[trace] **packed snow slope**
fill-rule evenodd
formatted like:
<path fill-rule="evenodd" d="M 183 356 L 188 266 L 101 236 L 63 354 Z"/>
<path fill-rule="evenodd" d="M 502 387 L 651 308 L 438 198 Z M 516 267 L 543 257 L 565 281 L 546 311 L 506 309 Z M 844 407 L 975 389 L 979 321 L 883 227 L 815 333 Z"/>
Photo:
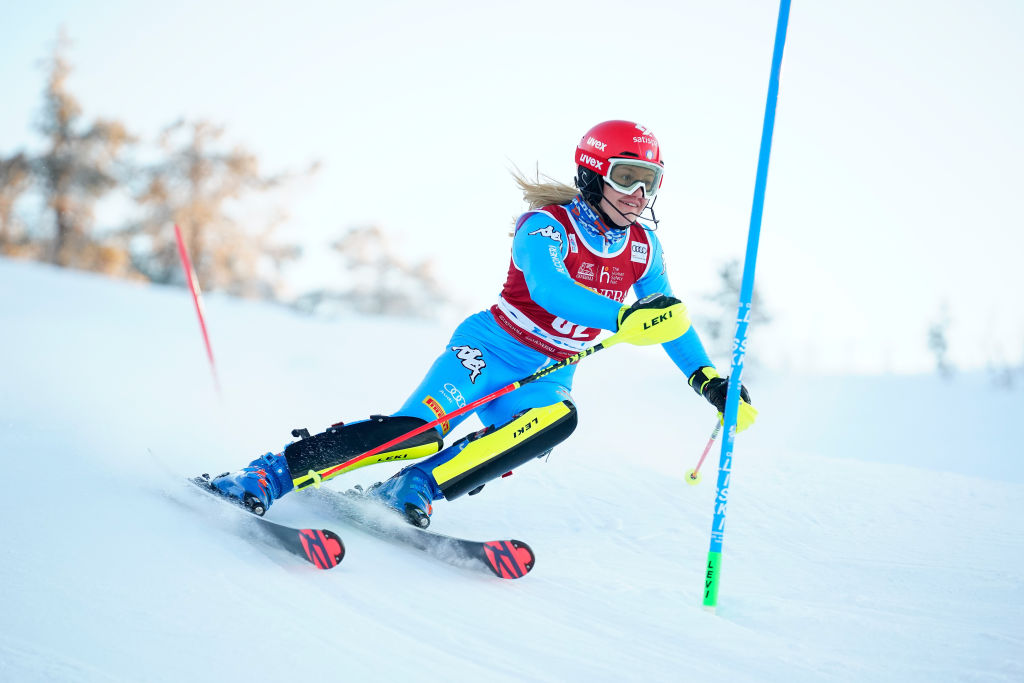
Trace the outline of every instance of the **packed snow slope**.
<path fill-rule="evenodd" d="M 348 557 L 326 573 L 238 533 L 236 512 L 181 485 L 184 476 L 233 469 L 290 441 L 289 431 L 395 410 L 448 339 L 449 326 L 357 318 L 323 323 L 276 307 L 210 296 L 206 307 L 223 393 L 218 398 L 186 291 L 128 283 L 0 259 L 0 352 L 3 358 L 0 433 L 3 490 L 0 496 L 0 681 L 364 680 L 399 681 L 898 681 L 1024 680 L 1024 472 L 1020 442 L 1024 392 L 995 389 L 982 377 L 960 375 L 947 383 L 929 377 L 819 378 L 763 373 L 747 377 L 761 419 L 738 439 L 730 492 L 719 611 L 713 615 L 700 608 L 713 505 L 717 448 L 698 487 L 685 485 L 682 473 L 695 464 L 715 418 L 659 350 L 617 346 L 585 360 L 577 375 L 580 428 L 546 460 L 532 463 L 473 497 L 435 505 L 435 530 L 480 539 L 515 537 L 529 542 L 539 556 L 534 572 L 519 581 L 505 581 L 449 566 L 345 527 L 293 493 L 274 506 L 268 516 L 285 523 L 333 527 L 346 539 Z M 382 464 L 331 482 L 341 488 L 389 476 L 397 467 Z"/>

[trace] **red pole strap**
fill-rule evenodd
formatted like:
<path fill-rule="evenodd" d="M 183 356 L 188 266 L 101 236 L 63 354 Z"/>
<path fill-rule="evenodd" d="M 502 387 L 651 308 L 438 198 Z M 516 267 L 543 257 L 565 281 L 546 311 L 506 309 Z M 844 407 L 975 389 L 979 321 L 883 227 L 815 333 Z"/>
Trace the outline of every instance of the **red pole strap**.
<path fill-rule="evenodd" d="M 187 252 L 182 234 L 179 225 L 175 223 L 174 228 L 178 249 L 185 275 L 192 295 L 211 369 L 216 390 L 219 396 L 221 392 L 220 385 L 216 370 L 214 358 L 204 317 L 204 313 L 198 281 Z"/>

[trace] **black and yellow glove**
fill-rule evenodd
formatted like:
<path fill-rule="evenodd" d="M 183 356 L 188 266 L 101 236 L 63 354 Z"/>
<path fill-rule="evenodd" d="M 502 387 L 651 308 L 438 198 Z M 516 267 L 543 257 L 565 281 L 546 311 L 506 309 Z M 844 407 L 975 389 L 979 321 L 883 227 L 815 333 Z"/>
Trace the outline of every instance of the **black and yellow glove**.
<path fill-rule="evenodd" d="M 630 306 L 622 306 L 618 312 L 616 337 L 620 340 L 636 345 L 649 345 L 666 343 L 682 335 L 691 327 L 685 306 L 678 298 L 657 294 L 652 294 L 641 299 Z"/>
<path fill-rule="evenodd" d="M 689 378 L 688 383 L 698 394 L 702 396 L 719 411 L 720 420 L 724 420 L 724 416 L 728 387 L 728 378 L 722 378 L 714 367 L 704 366 L 697 369 Z M 736 428 L 739 433 L 753 424 L 757 416 L 758 412 L 751 404 L 750 396 L 745 386 L 741 385 L 740 398 Z"/>

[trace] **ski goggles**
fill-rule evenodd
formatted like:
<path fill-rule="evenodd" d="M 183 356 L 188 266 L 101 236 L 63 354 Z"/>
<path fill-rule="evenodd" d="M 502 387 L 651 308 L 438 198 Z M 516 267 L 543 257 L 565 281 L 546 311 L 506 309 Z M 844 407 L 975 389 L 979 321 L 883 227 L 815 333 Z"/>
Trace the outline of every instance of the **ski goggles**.
<path fill-rule="evenodd" d="M 605 180 L 617 191 L 626 194 L 632 194 L 639 186 L 644 188 L 645 196 L 649 198 L 655 196 L 661 183 L 663 172 L 663 167 L 656 163 L 626 158 L 614 158 L 609 160 L 608 171 Z"/>

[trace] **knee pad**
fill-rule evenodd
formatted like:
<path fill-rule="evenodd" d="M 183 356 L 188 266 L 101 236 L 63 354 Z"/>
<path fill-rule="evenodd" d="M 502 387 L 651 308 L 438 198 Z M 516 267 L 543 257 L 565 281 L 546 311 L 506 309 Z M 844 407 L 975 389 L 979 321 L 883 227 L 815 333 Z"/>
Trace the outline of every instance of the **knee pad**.
<path fill-rule="evenodd" d="M 544 456 L 573 432 L 577 424 L 576 407 L 569 401 L 563 401 L 549 406 L 529 409 L 502 426 L 489 428 L 455 443 L 448 449 L 453 455 L 445 458 L 443 453 L 438 455 L 439 460 L 430 471 L 445 498 L 450 500 L 469 492 L 535 458 Z"/>
<path fill-rule="evenodd" d="M 284 452 L 296 490 L 313 485 L 318 487 L 321 482 L 343 473 L 368 465 L 389 461 L 423 458 L 439 451 L 443 442 L 435 430 L 431 429 L 413 436 L 390 449 L 353 464 L 352 468 L 343 468 L 325 479 L 320 474 L 425 424 L 425 420 L 416 417 L 398 416 L 393 417 L 374 415 L 369 420 L 332 426 L 324 432 L 288 445 Z"/>

